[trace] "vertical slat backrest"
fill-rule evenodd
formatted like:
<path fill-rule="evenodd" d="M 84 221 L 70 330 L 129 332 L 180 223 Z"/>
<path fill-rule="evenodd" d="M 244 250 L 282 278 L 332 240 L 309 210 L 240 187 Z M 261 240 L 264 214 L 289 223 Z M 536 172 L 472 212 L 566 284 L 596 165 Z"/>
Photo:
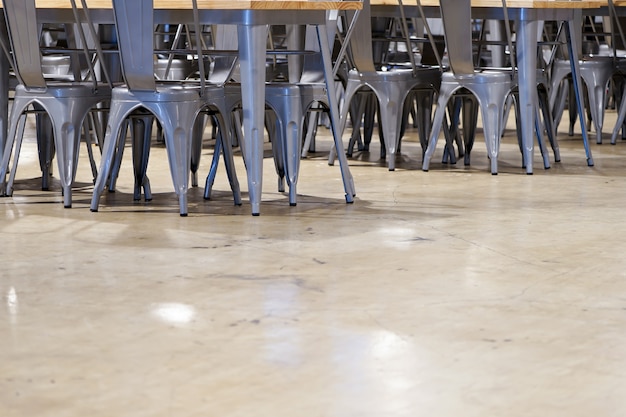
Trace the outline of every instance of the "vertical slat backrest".
<path fill-rule="evenodd" d="M 440 7 L 449 62 L 450 67 L 455 74 L 470 74 L 474 72 L 472 45 L 471 8 L 471 0 L 440 0 Z"/>
<path fill-rule="evenodd" d="M 215 84 L 222 85 L 230 80 L 237 61 L 237 56 L 233 55 L 227 55 L 223 56 L 219 55 L 214 58 L 213 70 L 209 76 L 209 81 Z M 211 29 L 214 37 L 214 44 L 216 49 L 221 50 L 226 50 L 235 51 L 238 49 L 237 26 L 235 25 L 230 25 L 223 24 L 219 25 L 216 25 Z"/>
<path fill-rule="evenodd" d="M 154 36 L 153 0 L 113 0 L 113 8 L 123 75 L 129 89 L 137 91 L 156 91 L 156 84 L 154 73 Z"/>
<path fill-rule="evenodd" d="M 43 76 L 41 62 L 41 55 L 39 45 L 39 27 L 37 22 L 35 0 L 3 0 L 2 2 L 13 52 L 14 66 L 17 76 L 20 82 L 29 88 L 46 88 L 46 83 Z"/>
<path fill-rule="evenodd" d="M 372 46 L 372 28 L 371 19 L 370 0 L 363 0 L 362 5 L 362 9 L 354 25 L 354 33 L 350 40 L 350 56 L 355 67 L 360 71 L 369 72 L 375 70 Z"/>

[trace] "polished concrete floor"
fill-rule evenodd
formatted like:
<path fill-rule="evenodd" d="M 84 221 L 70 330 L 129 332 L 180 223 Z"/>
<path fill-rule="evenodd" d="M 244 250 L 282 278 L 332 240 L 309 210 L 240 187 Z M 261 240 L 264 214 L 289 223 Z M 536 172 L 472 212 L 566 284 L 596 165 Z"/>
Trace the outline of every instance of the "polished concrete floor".
<path fill-rule="evenodd" d="M 357 189 L 356 203 L 346 205 L 338 169 L 327 165 L 328 139 L 319 141 L 318 152 L 302 162 L 298 207 L 289 207 L 286 196 L 276 191 L 272 161 L 267 157 L 261 217 L 250 216 L 250 205 L 234 206 L 221 167 L 213 200 L 203 201 L 201 188 L 189 191 L 190 217 L 180 218 L 162 147 L 154 145 L 149 168 L 155 200 L 133 204 L 129 161 L 124 164 L 117 193 L 104 196 L 99 213 L 90 213 L 91 178 L 83 146 L 73 208 L 64 210 L 57 182 L 50 192 L 41 192 L 33 139 L 25 143 L 13 197 L 0 199 L 0 232 L 4 264 L 0 272 L 0 417 L 168 416 L 273 417 L 353 417 L 626 416 L 626 258 L 623 245 L 626 234 L 626 143 L 592 145 L 596 166 L 587 167 L 579 134 L 568 138 L 563 124 L 559 135 L 563 161 L 544 171 L 537 154 L 533 177 L 524 173 L 512 130 L 507 131 L 502 148 L 499 176 L 490 176 L 482 136 L 477 139 L 471 167 L 441 165 L 441 145 L 428 173 L 419 170 L 421 157 L 415 131 L 409 131 L 394 173 L 378 160 L 378 145 L 350 160 Z M 241 157 L 236 156 L 241 186 L 247 188 Z M 207 173 L 211 147 L 205 149 L 202 172 Z M 605 131 L 611 130 L 615 112 L 608 114 Z"/>

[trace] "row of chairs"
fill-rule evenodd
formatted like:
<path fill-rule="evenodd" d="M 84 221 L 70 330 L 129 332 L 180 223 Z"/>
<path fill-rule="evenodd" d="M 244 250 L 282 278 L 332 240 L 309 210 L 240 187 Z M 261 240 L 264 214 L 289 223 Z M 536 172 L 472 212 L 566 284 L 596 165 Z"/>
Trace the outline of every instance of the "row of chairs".
<path fill-rule="evenodd" d="M 411 65 L 413 76 L 408 82 L 413 86 L 427 87 L 439 97 L 432 122 L 420 123 L 428 129 L 418 127 L 423 151 L 423 169 L 428 171 L 442 127 L 446 138 L 443 160 L 455 163 L 457 156 L 464 156 L 465 163 L 469 165 L 478 112 L 481 108 L 486 145 L 491 164 L 491 172 L 497 175 L 497 159 L 504 120 L 511 103 L 516 103 L 518 94 L 514 43 L 511 38 L 512 28 L 507 29 L 508 39 L 504 41 L 509 51 L 510 62 L 508 68 L 480 68 L 480 49 L 476 52 L 471 42 L 482 43 L 482 32 L 476 41 L 473 31 L 470 2 L 441 0 L 440 7 L 446 43 L 446 68 L 440 61 L 441 74 L 432 71 L 432 67 Z M 541 65 L 537 69 L 537 89 L 539 104 L 535 116 L 535 130 L 545 168 L 551 167 L 548 149 L 543 139 L 544 133 L 548 137 L 556 162 L 561 161 L 556 132 L 569 96 L 570 134 L 578 112 L 575 97 L 583 97 L 582 92 L 573 89 L 586 88 L 587 113 L 596 131 L 597 143 L 601 143 L 604 114 L 607 103 L 607 91 L 610 85 L 621 86 L 625 67 L 624 60 L 615 48 L 604 56 L 585 54 L 579 60 L 580 73 L 584 83 L 580 87 L 571 82 L 572 64 L 569 59 L 563 30 L 564 22 L 555 22 L 558 30 L 553 33 L 544 30 L 546 38 L 538 52 Z M 401 135 L 400 121 L 406 122 L 406 112 L 399 108 L 408 91 L 413 91 L 401 77 L 402 70 L 386 63 L 383 71 L 376 72 L 370 67 L 356 62 L 347 77 L 348 101 L 363 86 L 372 90 L 377 99 L 379 118 L 382 122 L 381 138 L 385 138 L 389 170 L 393 170 L 395 165 L 394 157 Z M 614 5 L 609 1 L 610 39 L 615 40 L 623 36 Z M 362 41 L 353 39 L 352 51 L 359 51 L 358 57 L 368 56 L 362 50 L 371 52 L 370 39 L 364 36 Z M 360 22 L 360 34 L 376 32 L 367 19 Z M 616 125 L 612 139 L 613 143 L 626 115 L 625 109 L 623 115 Z M 588 164 L 593 165 L 590 148 L 583 134 Z M 430 114 L 430 101 L 421 101 L 422 114 Z M 353 107 L 344 106 L 342 121 L 345 127 L 347 113 L 353 111 Z M 376 85 L 377 80 L 387 83 L 385 92 Z M 550 50 L 548 62 L 544 61 L 543 52 L 546 48 Z M 369 104 L 371 95 L 362 100 L 361 106 Z M 353 119 L 353 128 L 360 126 L 362 121 Z M 395 84 L 400 93 L 391 91 L 390 83 Z M 397 107 L 390 116 L 389 102 Z M 519 132 L 519 108 L 515 105 Z M 412 51 L 411 40 L 407 39 L 408 50 Z M 506 17 L 506 1 L 501 2 Z M 527 165 L 522 151 L 522 167 Z M 428 140 L 423 139 L 425 129 Z M 502 23 L 506 26 L 510 23 L 506 20 Z M 487 26 L 483 23 L 481 31 Z M 349 152 L 353 142 L 348 145 Z M 417 120 L 424 120 L 417 115 Z"/>
<path fill-rule="evenodd" d="M 152 1 L 130 2 L 113 0 L 117 46 L 114 53 L 108 53 L 100 47 L 98 37 L 84 0 L 79 8 L 74 0 L 72 5 L 76 21 L 67 27 L 79 30 L 80 39 L 62 52 L 89 63 L 89 73 L 61 80 L 46 79 L 42 65 L 40 42 L 41 27 L 36 18 L 35 0 L 3 0 L 7 28 L 5 50 L 12 59 L 19 83 L 15 90 L 8 141 L 4 147 L 0 178 L 5 179 L 13 156 L 14 167 L 3 190 L 5 195 L 11 195 L 20 149 L 26 111 L 31 105 L 49 115 L 63 189 L 64 205 L 70 208 L 72 203 L 71 187 L 75 177 L 82 126 L 92 111 L 100 106 L 107 107 L 101 118 L 107 126 L 101 145 L 102 156 L 94 187 L 91 209 L 97 212 L 101 195 L 105 189 L 114 190 L 128 130 L 132 137 L 135 186 L 134 198 L 139 199 L 142 193 L 147 200 L 151 199 L 150 185 L 146 172 L 149 155 L 152 124 L 156 120 L 166 146 L 173 184 L 179 199 L 180 215 L 188 215 L 187 192 L 191 173 L 192 185 L 196 185 L 202 137 L 208 119 L 217 127 L 217 139 L 214 158 L 205 186 L 205 197 L 210 198 L 219 155 L 223 154 L 235 204 L 241 204 L 241 196 L 233 159 L 232 127 L 240 121 L 232 115 L 241 96 L 240 85 L 231 82 L 237 47 L 224 57 L 211 60 L 209 69 L 204 59 L 207 52 L 195 3 L 194 26 L 186 34 L 186 41 L 196 49 L 161 51 L 165 56 L 155 69 L 154 28 Z M 267 83 L 268 127 L 272 139 L 280 190 L 284 190 L 285 178 L 289 189 L 289 203 L 295 205 L 301 138 L 302 118 L 313 102 L 328 107 L 326 86 L 319 78 L 305 82 Z M 171 67 L 179 62 L 170 58 L 179 54 L 197 57 L 197 72 L 193 78 L 170 79 Z M 113 78 L 105 69 L 115 60 L 112 56 L 119 57 L 123 77 Z M 101 82 L 95 69 L 102 69 L 107 82 Z M 221 34 L 220 41 L 232 39 L 233 32 Z M 155 78 L 155 70 L 164 70 L 161 79 Z M 138 23 L 136 16 L 143 16 Z"/>
<path fill-rule="evenodd" d="M 0 168 L 0 179 L 6 178 L 12 153 L 14 164 L 3 194 L 11 196 L 27 107 L 33 105 L 50 117 L 65 206 L 72 206 L 71 189 L 75 177 L 81 133 L 98 127 L 84 123 L 89 117 L 107 124 L 105 137 L 100 143 L 102 154 L 100 167 L 96 177 L 91 209 L 96 212 L 104 189 L 114 190 L 127 131 L 131 132 L 135 178 L 134 199 L 152 197 L 146 172 L 152 134 L 151 127 L 156 118 L 166 145 L 172 179 L 179 199 L 180 215 L 187 215 L 187 192 L 191 172 L 192 184 L 196 186 L 202 135 L 208 119 L 216 126 L 217 141 L 211 168 L 205 184 L 205 198 L 210 197 L 219 157 L 223 154 L 235 204 L 242 203 L 233 157 L 233 138 L 238 120 L 232 113 L 240 96 L 237 83 L 225 83 L 232 78 L 235 60 L 233 55 L 212 60 L 211 75 L 205 61 L 206 48 L 199 20 L 185 35 L 196 50 L 184 52 L 197 57 L 196 78 L 169 77 L 174 63 L 172 51 L 163 51 L 161 79 L 155 78 L 154 39 L 140 35 L 153 32 L 152 1 L 132 2 L 113 0 L 118 48 L 114 53 L 103 50 L 88 13 L 81 14 L 74 0 L 75 25 L 68 25 L 70 35 L 68 53 L 73 57 L 81 57 L 88 71 L 75 70 L 73 80 L 48 81 L 42 68 L 40 43 L 41 25 L 37 24 L 34 0 L 2 0 L 7 23 L 4 50 L 12 57 L 17 80 L 9 133 Z M 376 65 L 372 23 L 369 0 L 365 0 L 359 17 L 350 28 L 360 35 L 351 37 L 346 58 L 350 68 L 342 74 L 345 90 L 338 135 L 345 129 L 350 117 L 355 132 L 365 114 L 364 105 L 375 96 L 388 170 L 393 170 L 408 112 L 413 110 L 423 148 L 423 169 L 428 170 L 442 127 L 446 138 L 445 158 L 455 162 L 457 153 L 469 163 L 478 108 L 482 109 L 483 126 L 492 175 L 496 174 L 500 140 L 509 96 L 515 96 L 516 77 L 514 59 L 509 69 L 476 69 L 472 47 L 471 5 L 469 1 L 441 0 L 440 5 L 446 40 L 447 62 L 443 62 L 422 12 L 422 21 L 438 65 L 416 64 L 406 19 L 400 19 L 400 32 L 407 45 L 409 64 Z M 279 190 L 283 191 L 287 181 L 290 204 L 296 205 L 298 173 L 303 140 L 303 122 L 306 112 L 315 102 L 327 107 L 325 88 L 320 79 L 319 63 L 312 72 L 304 69 L 319 56 L 305 54 L 304 58 L 293 56 L 288 71 L 288 82 L 273 82 L 266 85 L 268 131 L 272 140 Z M 559 158 L 552 110 L 563 107 L 566 88 L 556 89 L 566 78 L 563 62 L 557 60 L 549 81 L 543 68 L 539 74 L 542 115 L 536 114 L 536 131 L 545 166 L 549 167 L 548 152 L 542 140 L 542 132 L 547 131 L 557 162 Z M 114 56 L 120 59 L 124 82 L 106 71 Z M 593 122 L 601 133 L 600 105 L 593 105 L 595 95 L 590 94 Z M 459 140 L 460 108 L 467 114 L 463 121 L 464 140 Z M 586 80 L 589 89 L 595 91 L 604 82 Z M 290 49 L 306 50 L 306 44 L 291 44 Z M 436 96 L 437 104 L 431 123 L 431 108 Z M 144 16 L 140 25 L 133 17 Z M 180 37 L 181 26 L 172 38 Z M 310 77 L 303 84 L 303 73 Z M 232 41 L 232 35 L 220 38 Z M 100 111 L 94 118 L 92 109 Z M 80 8 L 87 9 L 83 0 Z M 454 97 L 454 105 L 447 104 Z"/>

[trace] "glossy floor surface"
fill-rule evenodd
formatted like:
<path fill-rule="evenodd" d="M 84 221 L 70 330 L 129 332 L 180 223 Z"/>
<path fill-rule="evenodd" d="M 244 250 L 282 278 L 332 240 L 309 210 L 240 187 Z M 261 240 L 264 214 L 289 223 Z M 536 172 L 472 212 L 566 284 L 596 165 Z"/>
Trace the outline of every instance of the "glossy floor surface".
<path fill-rule="evenodd" d="M 104 196 L 99 213 L 90 213 L 91 177 L 83 147 L 72 209 L 63 209 L 57 181 L 50 192 L 41 192 L 33 138 L 25 143 L 13 197 L 0 199 L 0 234 L 4 264 L 0 272 L 0 417 L 218 416 L 223 417 L 353 417 L 622 416 L 626 414 L 626 260 L 626 143 L 592 145 L 596 166 L 587 168 L 579 133 L 570 139 L 560 126 L 561 162 L 545 171 L 536 155 L 534 176 L 525 175 L 512 129 L 505 134 L 498 176 L 490 176 L 482 136 L 477 137 L 472 167 L 441 165 L 441 145 L 428 173 L 420 171 L 421 154 L 415 131 L 408 132 L 395 172 L 388 172 L 374 143 L 371 153 L 356 153 L 350 162 L 358 194 L 354 205 L 345 204 L 338 168 L 327 166 L 328 138 L 319 141 L 318 152 L 302 162 L 298 207 L 289 207 L 286 196 L 277 192 L 272 160 L 267 157 L 261 217 L 251 217 L 249 204 L 234 207 L 222 167 L 212 201 L 203 201 L 201 188 L 189 191 L 190 217 L 180 218 L 162 146 L 153 146 L 149 169 L 155 200 L 133 204 L 129 160 L 123 166 L 117 193 Z M 207 173 L 212 147 L 206 146 L 201 172 Z M 236 156 L 242 188 L 247 189 L 241 156 Z M 607 114 L 608 132 L 616 116 Z"/>

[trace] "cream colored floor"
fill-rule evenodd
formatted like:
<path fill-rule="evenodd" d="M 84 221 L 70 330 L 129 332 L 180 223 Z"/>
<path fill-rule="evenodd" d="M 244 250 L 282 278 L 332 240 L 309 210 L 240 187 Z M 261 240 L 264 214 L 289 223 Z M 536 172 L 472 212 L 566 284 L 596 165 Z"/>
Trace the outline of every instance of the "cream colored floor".
<path fill-rule="evenodd" d="M 0 231 L 4 264 L 0 273 L 0 417 L 137 417 L 141 416 L 298 417 L 356 417 L 625 416 L 626 412 L 626 142 L 611 146 L 607 140 L 616 115 L 608 114 L 605 144 L 592 146 L 596 166 L 587 168 L 579 135 L 569 139 L 561 125 L 562 162 L 544 171 L 537 154 L 535 176 L 524 175 L 512 130 L 505 135 L 498 176 L 489 175 L 482 136 L 477 139 L 472 167 L 440 165 L 441 145 L 428 174 L 420 171 L 420 152 L 414 131 L 409 132 L 396 172 L 390 172 L 377 160 L 378 144 L 370 154 L 356 154 L 351 163 L 358 194 L 354 205 L 345 205 L 338 168 L 326 165 L 329 140 L 321 140 L 318 153 L 302 163 L 298 207 L 289 207 L 285 196 L 276 192 L 271 158 L 266 160 L 262 216 L 252 218 L 249 205 L 233 206 L 223 170 L 219 175 L 214 201 L 203 201 L 201 188 L 189 191 L 190 217 L 180 218 L 162 148 L 154 146 L 149 171 L 156 199 L 151 203 L 132 203 L 129 162 L 124 165 L 117 194 L 104 196 L 100 213 L 90 213 L 91 179 L 83 147 L 73 209 L 63 209 L 59 189 L 41 193 L 32 139 L 25 146 L 13 198 L 0 199 Z M 247 189 L 241 158 L 237 157 L 241 185 Z M 206 148 L 202 170 L 205 175 L 212 149 Z"/>

